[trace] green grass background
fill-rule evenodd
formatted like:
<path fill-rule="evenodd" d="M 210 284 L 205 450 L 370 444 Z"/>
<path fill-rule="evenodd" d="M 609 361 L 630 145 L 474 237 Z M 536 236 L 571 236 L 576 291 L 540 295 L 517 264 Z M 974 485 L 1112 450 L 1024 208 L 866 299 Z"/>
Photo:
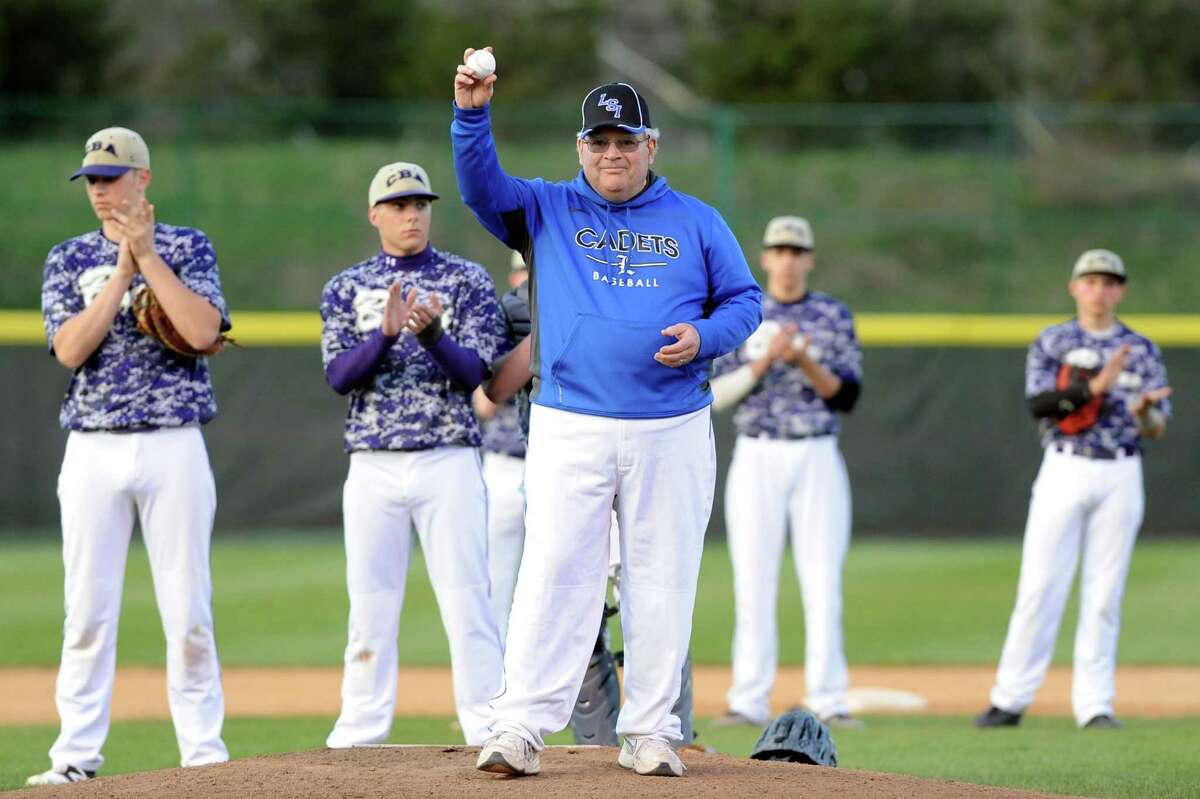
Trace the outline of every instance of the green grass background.
<path fill-rule="evenodd" d="M 1116 150 L 1079 147 L 1036 157 L 993 152 L 975 145 L 905 146 L 886 139 L 869 146 L 842 143 L 836 133 L 799 147 L 758 139 L 744 143 L 731 161 L 718 163 L 719 149 L 706 128 L 667 132 L 655 167 L 677 188 L 720 206 L 756 269 L 762 227 L 774 214 L 801 213 L 812 221 L 820 249 L 814 285 L 833 293 L 857 311 L 1069 313 L 1065 284 L 1073 260 L 1085 249 L 1104 245 L 1121 253 L 1133 274 L 1124 313 L 1193 313 L 1200 280 L 1190 255 L 1200 249 L 1200 228 L 1194 224 L 1196 184 L 1187 154 L 1124 142 Z M 423 163 L 442 198 L 435 206 L 433 244 L 480 261 L 499 278 L 507 268 L 508 252 L 485 232 L 458 198 L 450 156 L 449 109 L 392 137 L 285 138 L 183 142 L 151 137 L 155 176 L 150 194 L 161 220 L 202 228 L 215 243 L 227 299 L 232 310 L 315 309 L 324 283 L 332 274 L 376 251 L 378 240 L 366 219 L 365 189 L 377 166 L 397 159 Z M 12 142 L 0 149 L 0 170 L 11 189 L 0 193 L 0 308 L 38 308 L 44 258 L 51 245 L 97 226 L 80 185 L 65 180 L 79 162 L 78 141 Z M 563 131 L 516 129 L 500 131 L 500 153 L 510 174 L 569 180 L 577 171 L 569 121 Z M 779 137 L 803 132 L 781 127 Z"/>
<path fill-rule="evenodd" d="M 852 543 L 845 570 L 845 622 L 847 653 L 852 664 L 995 664 L 1015 596 L 1021 546 L 1018 540 L 866 539 Z M 344 554 L 337 533 L 275 531 L 256 537 L 218 537 L 213 548 L 214 611 L 222 660 L 227 665 L 340 665 L 348 605 L 344 586 Z M 1165 539 L 1142 541 L 1135 549 L 1126 595 L 1120 647 L 1120 662 L 1143 664 L 1200 664 L 1200 636 L 1180 634 L 1180 620 L 1200 618 L 1200 591 L 1195 587 L 1200 568 L 1200 540 Z M 62 573 L 60 546 L 44 538 L 31 544 L 10 540 L 0 545 L 0 666 L 56 665 L 61 641 Z M 706 547 L 698 593 L 692 650 L 697 663 L 728 663 L 733 621 L 732 582 L 727 548 L 719 541 Z M 163 644 L 145 550 L 135 543 L 129 556 L 117 661 L 122 665 L 162 665 Z M 423 562 L 417 556 L 411 565 L 400 631 L 401 663 L 439 664 L 448 662 L 448 650 Z M 783 564 L 779 603 L 781 662 L 803 663 L 803 615 L 790 555 Z M 1076 606 L 1073 599 L 1065 615 L 1054 662 L 1069 663 Z"/>
<path fill-rule="evenodd" d="M 868 717 L 865 730 L 835 733 L 842 766 L 1090 796 L 1135 797 L 1188 797 L 1200 782 L 1200 761 L 1193 754 L 1200 737 L 1200 718 L 1132 719 L 1119 734 L 1077 730 L 1070 719 L 1033 716 L 1017 730 L 975 732 L 966 717 Z M 1013 601 L 1020 553 L 1018 540 L 867 539 L 853 543 L 846 567 L 845 619 L 850 663 L 995 663 Z M 339 665 L 345 636 L 344 558 L 337 533 L 273 531 L 257 537 L 218 537 L 213 547 L 216 629 L 224 665 Z M 1200 572 L 1200 540 L 1146 540 L 1136 547 L 1126 596 L 1120 663 L 1200 665 L 1200 639 L 1184 632 L 1200 614 L 1195 575 Z M 21 543 L 11 538 L 0 546 L 0 666 L 56 665 L 60 640 L 62 567 L 59 548 L 50 542 Z M 698 663 L 727 663 L 732 621 L 731 584 L 727 551 L 720 541 L 706 548 L 692 649 Z M 144 549 L 135 543 L 129 559 L 118 658 L 122 665 L 161 665 L 163 645 Z M 333 718 L 230 718 L 224 735 L 234 757 L 319 748 Z M 422 562 L 413 562 L 400 636 L 401 660 L 406 663 L 446 663 L 447 648 Z M 116 723 L 105 750 L 107 774 L 175 766 L 178 758 L 169 721 Z M 26 775 L 46 767 L 45 753 L 56 733 L 55 725 L 0 726 L 0 790 L 18 787 Z M 802 612 L 789 558 L 780 593 L 781 660 L 802 663 Z M 461 739 L 448 718 L 397 719 L 392 743 L 453 742 Z M 715 728 L 704 718 L 698 724 L 702 742 L 734 755 L 748 755 L 758 731 Z M 1075 604 L 1068 608 L 1055 660 L 1068 663 Z"/>

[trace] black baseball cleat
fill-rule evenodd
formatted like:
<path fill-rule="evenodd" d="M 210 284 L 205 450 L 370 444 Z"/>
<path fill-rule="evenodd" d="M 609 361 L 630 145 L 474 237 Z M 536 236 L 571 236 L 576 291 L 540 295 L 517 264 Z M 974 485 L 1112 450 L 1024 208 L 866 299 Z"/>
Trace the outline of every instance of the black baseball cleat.
<path fill-rule="evenodd" d="M 985 728 L 1015 726 L 1019 725 L 1022 714 L 1006 711 L 991 705 L 987 710 L 974 718 L 973 723 L 974 727 Z"/>
<path fill-rule="evenodd" d="M 1101 714 L 1090 719 L 1083 727 L 1086 729 L 1119 729 L 1123 728 L 1124 724 L 1114 716 L 1106 714 Z"/>

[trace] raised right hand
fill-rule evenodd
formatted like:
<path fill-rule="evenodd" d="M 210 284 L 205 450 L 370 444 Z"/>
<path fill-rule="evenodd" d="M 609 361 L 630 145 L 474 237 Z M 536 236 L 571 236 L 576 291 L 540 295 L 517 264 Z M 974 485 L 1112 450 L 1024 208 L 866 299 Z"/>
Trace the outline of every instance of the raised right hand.
<path fill-rule="evenodd" d="M 1124 344 L 1110 356 L 1098 374 L 1089 381 L 1089 387 L 1093 395 L 1099 395 L 1108 391 L 1116 382 L 1124 368 L 1131 349 L 1130 344 Z"/>
<path fill-rule="evenodd" d="M 497 79 L 497 75 L 493 74 L 483 79 L 476 78 L 473 71 L 465 65 L 475 48 L 467 48 L 464 52 L 462 62 L 457 68 L 454 83 L 454 96 L 456 105 L 460 108 L 483 108 L 490 103 L 494 90 L 494 85 Z M 483 49 L 493 50 L 490 46 Z"/>
<path fill-rule="evenodd" d="M 405 328 L 412 314 L 413 308 L 417 303 L 418 292 L 416 288 L 411 289 L 406 298 L 402 293 L 402 287 L 398 281 L 389 287 L 389 296 L 384 311 L 380 329 L 383 335 L 390 337 L 398 336 Z"/>

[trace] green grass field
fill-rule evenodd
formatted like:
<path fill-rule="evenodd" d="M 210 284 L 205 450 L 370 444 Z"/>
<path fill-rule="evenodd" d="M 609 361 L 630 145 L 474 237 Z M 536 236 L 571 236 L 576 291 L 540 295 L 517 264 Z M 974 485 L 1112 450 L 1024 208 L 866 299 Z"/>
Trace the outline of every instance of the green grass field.
<path fill-rule="evenodd" d="M 845 574 L 845 622 L 848 657 L 853 664 L 995 664 L 1015 595 L 1020 552 L 1017 540 L 867 540 L 852 543 Z M 215 618 L 223 662 L 227 665 L 340 665 L 344 641 L 347 604 L 344 585 L 344 557 L 338 535 L 278 531 L 261 537 L 219 538 L 213 550 Z M 1200 540 L 1144 541 L 1136 548 L 1125 600 L 1120 660 L 1132 664 L 1200 664 L 1200 637 L 1178 634 L 1178 620 L 1200 618 L 1200 593 L 1195 590 L 1195 575 L 1200 572 Z M 59 545 L 43 537 L 38 543 L 0 543 L 0 584 L 5 586 L 0 613 L 0 666 L 56 665 L 61 641 L 62 573 Z M 698 595 L 692 653 L 697 663 L 728 663 L 733 620 L 732 585 L 727 549 L 719 543 L 707 547 Z M 120 630 L 120 665 L 162 665 L 162 638 L 144 549 L 136 544 L 130 553 Z M 448 662 L 448 649 L 423 565 L 417 557 L 412 565 L 400 635 L 400 654 L 403 663 L 436 664 Z M 781 662 L 803 663 L 802 607 L 791 560 L 787 559 L 780 594 Z M 1075 604 L 1066 613 L 1055 662 L 1069 663 Z"/>
<path fill-rule="evenodd" d="M 1002 155 L 973 147 L 906 147 L 887 141 L 871 146 L 840 146 L 833 138 L 819 147 L 745 146 L 724 166 L 706 128 L 667 133 L 656 166 L 672 185 L 722 207 L 754 267 L 764 222 L 780 213 L 801 213 L 812 220 L 821 250 L 813 285 L 836 294 L 858 311 L 953 312 L 1067 312 L 1069 305 L 1063 286 L 1075 256 L 1088 247 L 1107 246 L 1123 254 L 1134 276 L 1124 312 L 1193 312 L 1200 279 L 1188 256 L 1200 246 L 1200 231 L 1193 223 L 1195 188 L 1183 154 L 1168 151 L 1066 152 L 1039 158 Z M 151 140 L 156 174 L 151 193 L 161 220 L 201 227 L 215 242 L 227 299 L 233 310 L 316 309 L 322 284 L 338 270 L 373 253 L 379 244 L 365 218 L 365 188 L 378 165 L 399 159 L 423 163 L 442 198 L 435 207 L 433 243 L 479 261 L 501 276 L 509 260 L 504 247 L 487 235 L 458 198 L 450 155 L 448 112 L 404 129 L 397 137 L 184 142 Z M 0 308 L 37 308 L 44 258 L 51 245 L 96 226 L 81 187 L 64 180 L 78 162 L 78 141 L 11 143 L 0 149 L 0 170 L 18 190 L 0 194 Z M 577 169 L 568 125 L 560 141 L 541 128 L 500 131 L 502 163 L 514 175 L 569 179 Z M 720 170 L 729 171 L 730 180 L 718 185 Z M 1102 180 L 1104 194 L 1089 190 Z"/>
<path fill-rule="evenodd" d="M 1194 796 L 1200 773 L 1193 742 L 1200 739 L 1200 719 L 1129 719 L 1127 730 L 1114 734 L 1077 731 L 1070 719 L 1033 716 L 1019 730 L 973 731 L 965 717 L 868 717 L 866 730 L 836 732 L 841 766 L 1091 796 L 1148 798 Z M 1015 589 L 1019 552 L 1016 540 L 875 540 L 854 542 L 846 569 L 846 633 L 850 663 L 972 663 L 995 664 Z M 218 640 L 225 665 L 339 665 L 345 634 L 344 560 L 337 535 L 277 531 L 254 538 L 219 538 L 212 551 Z M 1120 663 L 1200 665 L 1200 639 L 1179 633 L 1181 621 L 1200 617 L 1200 596 L 1193 577 L 1200 569 L 1200 540 L 1143 541 L 1136 549 L 1126 597 Z M 60 640 L 62 569 L 58 545 L 44 538 L 36 543 L 0 543 L 0 666 L 56 665 Z M 731 587 L 726 549 L 717 542 L 705 552 L 692 650 L 698 663 L 727 663 L 732 620 Z M 135 545 L 129 561 L 118 655 L 122 665 L 161 665 L 163 645 L 144 550 Z M 319 748 L 333 718 L 268 719 L 230 718 L 225 737 L 234 757 Z M 419 560 L 413 563 L 399 641 L 403 663 L 445 663 L 447 649 L 425 572 Z M 178 758 L 169 722 L 115 723 L 107 748 L 105 774 L 173 767 Z M 45 752 L 56 734 L 54 725 L 0 727 L 0 790 L 18 787 L 26 775 L 46 767 Z M 783 662 L 802 663 L 802 621 L 799 596 L 789 560 L 780 599 Z M 392 743 L 434 743 L 459 741 L 450 719 L 404 719 L 395 722 Z M 747 755 L 756 737 L 755 731 L 714 728 L 703 718 L 698 725 L 702 742 L 730 754 Z M 1074 605 L 1063 624 L 1056 661 L 1068 663 Z"/>

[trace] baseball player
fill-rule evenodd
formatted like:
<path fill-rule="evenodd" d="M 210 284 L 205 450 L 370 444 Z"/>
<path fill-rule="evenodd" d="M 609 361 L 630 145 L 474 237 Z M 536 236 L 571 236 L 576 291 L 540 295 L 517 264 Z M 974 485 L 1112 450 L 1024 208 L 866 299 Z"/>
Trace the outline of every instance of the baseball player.
<path fill-rule="evenodd" d="M 625 738 L 618 763 L 640 774 L 681 775 L 685 772 L 672 744 L 681 739 L 680 720 L 672 712 L 689 641 L 697 578 L 715 478 L 708 375 L 711 359 L 736 347 L 760 322 L 761 295 L 732 234 L 715 209 L 671 189 L 651 168 L 659 142 L 644 98 L 629 84 L 606 84 L 586 93 L 576 148 L 582 172 L 570 183 L 512 178 L 499 165 L 488 115 L 496 76 L 478 79 L 465 63 L 457 68 L 452 136 L 460 193 L 485 228 L 512 249 L 521 250 L 530 269 L 532 307 L 531 368 L 534 378 L 526 470 L 526 541 L 505 642 L 505 691 L 492 703 L 491 736 L 476 763 L 481 770 L 518 775 L 538 773 L 544 736 L 567 726 L 594 643 L 607 585 L 611 515 L 615 508 L 620 532 L 622 625 L 625 643 L 626 698 L 616 729 Z"/>
<path fill-rule="evenodd" d="M 390 733 L 397 682 L 397 634 L 414 529 L 420 541 L 449 642 L 458 719 L 468 744 L 478 744 L 486 737 L 488 702 L 501 686 L 501 644 L 489 598 L 486 498 L 479 457 L 480 431 L 471 406 L 471 394 L 505 343 L 493 283 L 482 266 L 430 246 L 431 204 L 438 196 L 421 166 L 400 162 L 381 167 L 369 186 L 368 217 L 379 233 L 381 252 L 340 272 L 325 285 L 322 298 L 322 352 L 327 380 L 337 393 L 351 396 L 344 439 L 351 460 L 343 500 L 350 612 L 340 715 L 326 742 L 333 749 L 380 742 Z"/>
<path fill-rule="evenodd" d="M 66 611 L 61 664 L 55 691 L 62 731 L 50 750 L 51 770 L 29 777 L 27 785 L 65 784 L 92 778 L 103 763 L 101 751 L 109 730 L 119 611 L 127 553 L 135 518 L 139 521 L 149 558 L 166 640 L 168 698 L 183 767 L 222 762 L 229 758 L 221 737 L 224 703 L 212 618 L 209 549 L 215 506 L 215 485 L 200 427 L 216 416 L 216 406 L 206 359 L 180 356 L 138 330 L 131 308 L 137 293 L 151 289 L 179 333 L 198 351 L 210 347 L 230 325 L 213 247 L 201 231 L 157 222 L 145 195 L 152 180 L 148 149 L 139 133 L 123 128 L 105 128 L 88 139 L 81 168 L 70 178 L 86 177 L 86 192 L 101 228 L 55 245 L 46 259 L 42 296 L 44 323 L 51 352 L 72 374 L 59 419 L 69 434 L 58 484 L 62 521 Z"/>
<path fill-rule="evenodd" d="M 1160 350 L 1150 340 L 1127 327 L 1115 315 L 1126 290 L 1126 269 L 1120 256 L 1103 249 L 1084 252 L 1074 265 L 1068 289 L 1077 306 L 1075 319 L 1044 329 L 1032 344 L 1027 357 L 1025 393 L 1032 413 L 1039 421 L 1044 457 L 1033 486 L 1025 532 L 1017 595 L 988 708 L 973 721 L 977 727 L 1016 726 L 1041 685 L 1052 656 L 1059 625 L 1078 563 L 1082 556 L 1079 619 L 1075 640 L 1072 706 L 1077 725 L 1095 730 L 1120 728 L 1114 709 L 1116 655 L 1122 599 L 1135 540 L 1143 517 L 1142 439 L 1163 437 L 1171 410 L 1166 370 Z"/>
<path fill-rule="evenodd" d="M 845 703 L 848 678 L 842 631 L 842 570 L 850 538 L 851 500 L 847 472 L 837 444 L 838 415 L 854 409 L 862 381 L 861 353 L 850 309 L 832 297 L 808 289 L 808 278 L 815 265 L 814 240 L 809 222 L 800 217 L 784 216 L 771 219 L 764 234 L 761 264 L 768 278 L 762 324 L 740 349 L 717 361 L 713 386 L 716 410 L 737 406 L 734 422 L 738 435 L 726 483 L 726 526 L 734 578 L 736 617 L 733 645 L 733 684 L 728 694 L 729 712 L 716 723 L 763 726 L 770 717 L 769 699 L 777 664 L 776 600 L 781 560 L 789 536 L 804 604 L 806 704 L 824 723 L 859 727 Z"/>
<path fill-rule="evenodd" d="M 488 496 L 488 551 L 492 604 L 501 642 L 505 640 L 510 607 L 524 543 L 524 496 L 521 486 L 523 477 L 526 445 L 517 400 L 510 399 L 500 404 L 492 403 L 480 388 L 473 396 L 476 413 L 482 420 L 483 474 Z M 508 279 L 510 294 L 527 281 L 528 270 L 520 253 L 513 251 Z M 528 320 L 527 303 L 521 303 L 526 309 L 522 315 Z M 515 321 L 509 318 L 507 326 L 511 329 Z"/>

